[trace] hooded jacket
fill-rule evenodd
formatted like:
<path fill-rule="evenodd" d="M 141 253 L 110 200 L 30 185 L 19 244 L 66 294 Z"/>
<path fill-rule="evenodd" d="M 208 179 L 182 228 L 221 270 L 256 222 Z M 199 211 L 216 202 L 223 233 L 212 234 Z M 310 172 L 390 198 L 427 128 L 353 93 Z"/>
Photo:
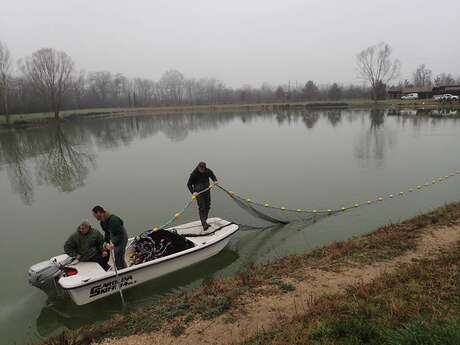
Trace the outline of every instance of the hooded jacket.
<path fill-rule="evenodd" d="M 212 179 L 216 183 L 217 179 L 211 169 L 206 168 L 204 172 L 202 173 L 197 169 L 199 168 L 195 168 L 193 172 L 190 175 L 187 185 L 188 188 L 191 193 L 197 192 L 201 192 L 209 187 L 209 179 Z"/>
<path fill-rule="evenodd" d="M 98 231 L 90 227 L 90 230 L 85 234 L 83 234 L 78 230 L 72 234 L 64 244 L 64 249 L 65 253 L 71 257 L 81 256 L 81 261 L 85 261 L 91 258 L 95 255 L 102 252 L 102 248 L 104 241 L 102 234 Z"/>

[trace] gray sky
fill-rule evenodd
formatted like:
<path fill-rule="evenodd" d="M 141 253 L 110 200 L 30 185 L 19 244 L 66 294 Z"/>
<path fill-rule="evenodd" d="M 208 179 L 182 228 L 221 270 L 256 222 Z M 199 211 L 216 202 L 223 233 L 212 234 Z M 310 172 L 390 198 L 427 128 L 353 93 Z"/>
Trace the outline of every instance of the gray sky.
<path fill-rule="evenodd" d="M 434 73 L 449 72 L 455 75 L 460 75 L 460 1 L 390 0 L 381 1 L 341 0 L 304 1 L 296 0 L 235 0 L 229 1 L 213 0 L 36 0 L 3 0 L 0 6 L 0 39 L 7 43 L 15 59 L 25 56 L 42 47 L 52 47 L 66 52 L 75 60 L 77 67 L 90 71 L 105 70 L 122 73 L 130 77 L 144 77 L 158 79 L 165 70 L 172 68 L 178 69 L 187 77 L 216 77 L 232 87 L 247 84 L 257 86 L 266 81 L 273 84 L 311 80 L 323 83 L 338 81 L 342 83 L 358 83 L 354 66 L 356 53 L 368 46 L 384 41 L 393 45 L 394 55 L 402 61 L 402 79 L 409 78 L 418 64 L 425 63 Z"/>

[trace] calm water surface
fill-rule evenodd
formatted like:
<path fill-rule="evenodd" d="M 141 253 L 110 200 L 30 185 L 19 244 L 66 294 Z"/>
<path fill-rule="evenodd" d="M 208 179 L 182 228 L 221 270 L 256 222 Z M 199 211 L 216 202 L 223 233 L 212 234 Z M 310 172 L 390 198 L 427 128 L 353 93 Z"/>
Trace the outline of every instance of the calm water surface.
<path fill-rule="evenodd" d="M 82 308 L 65 301 L 47 301 L 45 294 L 27 285 L 26 274 L 30 265 L 61 252 L 64 241 L 82 219 L 91 218 L 90 209 L 95 204 L 102 204 L 123 218 L 131 235 L 165 221 L 189 199 L 185 184 L 190 172 L 199 160 L 206 160 L 224 186 L 248 197 L 294 208 L 335 208 L 408 189 L 459 169 L 460 120 L 389 113 L 381 110 L 330 110 L 254 114 L 250 113 L 189 114 L 115 118 L 81 121 L 43 128 L 0 132 L 0 210 L 1 228 L 0 255 L 0 344 L 20 344 L 45 337 L 65 327 L 73 328 L 97 319 L 103 319 L 119 310 L 119 301 L 115 296 Z M 303 252 L 319 245 L 368 232 L 385 223 L 398 221 L 460 198 L 460 175 L 425 191 L 325 219 L 310 226 L 299 224 L 239 232 L 225 251 L 210 260 L 126 292 L 128 305 L 136 306 L 153 303 L 159 295 L 199 285 L 204 278 L 235 273 L 247 260 L 266 261 L 291 253 Z M 215 193 L 212 214 L 253 225 L 258 225 L 222 195 Z M 195 210 L 190 210 L 187 220 L 196 217 Z"/>

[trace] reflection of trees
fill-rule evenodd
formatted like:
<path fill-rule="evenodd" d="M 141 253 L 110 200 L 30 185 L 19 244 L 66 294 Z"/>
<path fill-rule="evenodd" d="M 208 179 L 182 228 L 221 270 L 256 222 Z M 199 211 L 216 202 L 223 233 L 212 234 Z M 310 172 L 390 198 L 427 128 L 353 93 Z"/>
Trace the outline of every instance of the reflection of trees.
<path fill-rule="evenodd" d="M 90 154 L 81 151 L 80 146 L 90 141 L 91 137 L 80 126 L 65 126 L 58 123 L 54 123 L 48 127 L 6 131 L 0 134 L 0 166 L 4 167 L 13 191 L 18 194 L 25 204 L 31 204 L 34 200 L 34 183 L 33 178 L 34 172 L 38 182 L 52 185 L 63 191 L 70 191 L 82 185 L 89 172 L 89 167 L 94 165 L 94 157 Z M 35 171 L 31 169 L 35 161 Z"/>
<path fill-rule="evenodd" d="M 370 124 L 370 128 L 359 136 L 355 149 L 355 157 L 361 160 L 368 161 L 373 159 L 377 161 L 377 165 L 381 165 L 384 163 L 385 155 L 388 146 L 392 147 L 393 137 L 390 131 L 384 128 L 385 113 L 384 109 L 372 108 L 369 114 Z"/>
<path fill-rule="evenodd" d="M 341 120 L 341 110 L 336 109 L 334 110 L 329 110 L 326 112 L 328 119 L 334 128 Z"/>
<path fill-rule="evenodd" d="M 302 116 L 302 120 L 305 125 L 308 129 L 312 129 L 315 125 L 319 119 L 319 113 L 317 112 L 308 112 Z"/>
<path fill-rule="evenodd" d="M 72 191 L 79 187 L 84 185 L 84 181 L 89 172 L 89 167 L 95 165 L 94 155 L 78 150 L 78 146 L 72 143 L 66 135 L 62 127 L 59 123 L 52 124 L 51 134 L 47 143 L 48 147 L 47 152 L 39 157 L 37 167 L 38 165 L 37 177 L 40 183 L 46 183 L 54 186 L 65 192 Z"/>
<path fill-rule="evenodd" d="M 0 135 L 0 153 L 1 151 L 0 160 L 5 163 L 7 175 L 9 179 L 13 191 L 19 195 L 25 204 L 31 204 L 34 199 L 34 195 L 33 184 L 31 174 L 26 162 L 28 147 L 19 134 L 15 131 L 9 131 Z"/>

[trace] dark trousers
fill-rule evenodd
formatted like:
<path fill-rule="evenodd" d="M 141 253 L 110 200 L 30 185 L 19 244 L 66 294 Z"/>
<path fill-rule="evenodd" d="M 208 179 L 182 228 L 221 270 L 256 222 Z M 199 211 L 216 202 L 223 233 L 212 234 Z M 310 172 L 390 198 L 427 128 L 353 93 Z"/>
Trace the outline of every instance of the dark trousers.
<path fill-rule="evenodd" d="M 197 201 L 199 212 L 199 216 L 203 227 L 207 224 L 206 221 L 208 217 L 211 205 L 211 195 L 210 190 L 207 191 L 202 193 L 197 196 Z"/>
<path fill-rule="evenodd" d="M 109 263 L 108 265 L 109 255 L 108 255 L 104 258 L 101 253 L 98 253 L 96 254 L 87 260 L 86 261 L 92 262 L 96 262 L 106 271 L 110 268 Z"/>
<path fill-rule="evenodd" d="M 123 239 L 118 245 L 114 247 L 114 258 L 117 269 L 122 269 L 127 267 L 125 260 L 125 253 L 128 240 L 127 234 Z"/>

